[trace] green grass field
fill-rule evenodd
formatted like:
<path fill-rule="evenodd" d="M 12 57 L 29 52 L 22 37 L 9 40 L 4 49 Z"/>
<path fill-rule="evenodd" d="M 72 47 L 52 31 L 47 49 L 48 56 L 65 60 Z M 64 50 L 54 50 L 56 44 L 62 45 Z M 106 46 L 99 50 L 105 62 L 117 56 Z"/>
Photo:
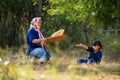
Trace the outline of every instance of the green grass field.
<path fill-rule="evenodd" d="M 0 80 L 120 80 L 120 63 L 116 62 L 108 62 L 103 59 L 100 65 L 96 64 L 92 64 L 88 65 L 84 64 L 76 64 L 76 58 L 81 57 L 76 53 L 79 53 L 80 52 L 76 50 L 66 51 L 60 51 L 58 48 L 52 55 L 50 62 L 47 63 L 43 65 L 33 65 L 32 62 L 28 63 L 27 64 L 25 60 L 25 56 L 21 51 L 21 49 L 18 53 L 22 54 L 22 57 L 16 59 L 12 62 L 8 64 L 5 64 L 5 61 L 1 60 L 0 63 Z M 16 63 L 13 63 L 14 62 Z"/>

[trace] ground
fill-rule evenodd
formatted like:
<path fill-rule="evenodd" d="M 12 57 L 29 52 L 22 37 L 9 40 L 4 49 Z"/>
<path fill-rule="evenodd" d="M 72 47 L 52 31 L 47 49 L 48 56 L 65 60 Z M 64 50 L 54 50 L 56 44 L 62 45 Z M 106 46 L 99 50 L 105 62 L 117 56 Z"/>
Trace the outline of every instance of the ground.
<path fill-rule="evenodd" d="M 67 51 L 58 51 L 56 52 L 60 54 L 52 54 L 51 60 L 45 64 L 33 65 L 32 62 L 26 64 L 25 57 L 26 56 L 18 58 L 16 62 L 13 64 L 4 65 L 3 64 L 4 68 L 0 69 L 1 75 L 4 75 L 2 76 L 0 76 L 1 80 L 34 80 L 120 80 L 120 63 L 114 61 L 112 62 L 108 62 L 103 59 L 100 65 L 96 64 L 88 64 L 90 65 L 84 64 L 76 64 L 76 58 L 79 56 L 75 54 L 74 55 L 72 54 L 77 52 L 73 51 L 69 52 L 69 56 Z M 5 75 L 7 76 L 7 78 L 4 76 Z"/>

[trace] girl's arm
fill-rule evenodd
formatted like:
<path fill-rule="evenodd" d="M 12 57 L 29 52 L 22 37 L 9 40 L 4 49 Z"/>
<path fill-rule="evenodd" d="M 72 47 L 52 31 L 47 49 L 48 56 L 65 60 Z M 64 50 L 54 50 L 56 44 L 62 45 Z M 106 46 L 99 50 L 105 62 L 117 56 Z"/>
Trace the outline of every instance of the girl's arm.
<path fill-rule="evenodd" d="M 88 50 L 88 46 L 84 44 L 81 43 L 76 45 L 77 46 L 79 46 L 87 50 Z"/>

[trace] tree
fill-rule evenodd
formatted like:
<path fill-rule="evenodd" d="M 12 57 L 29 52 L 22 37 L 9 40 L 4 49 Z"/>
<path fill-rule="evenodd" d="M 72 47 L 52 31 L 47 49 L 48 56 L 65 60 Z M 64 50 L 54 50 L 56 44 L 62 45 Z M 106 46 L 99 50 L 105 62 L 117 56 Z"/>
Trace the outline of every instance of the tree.
<path fill-rule="evenodd" d="M 13 1 L 7 0 L 3 0 L 1 1 L 0 10 L 0 22 L 1 20 L 0 29 L 0 44 L 1 42 L 0 46 L 5 47 L 6 45 L 11 46 L 19 46 L 24 43 L 24 39 L 23 38 L 25 37 L 22 37 L 26 35 L 22 33 L 26 32 L 26 29 L 28 29 L 29 25 L 30 22 L 33 17 L 38 16 L 39 16 L 42 10 L 41 11 L 42 7 L 41 9 L 42 4 L 42 0 L 11 0 Z"/>
<path fill-rule="evenodd" d="M 119 9 L 120 7 L 120 3 L 119 5 L 120 1 L 118 0 L 49 0 L 50 7 L 49 5 L 47 8 L 47 12 L 52 16 L 61 16 L 61 18 L 64 14 L 64 20 L 69 21 L 70 21 L 71 25 L 74 25 L 80 28 L 81 31 L 83 31 L 83 41 L 86 42 L 87 42 L 87 31 L 89 27 L 89 26 L 93 26 L 92 29 L 96 28 L 95 27 L 99 29 L 108 29 L 112 27 L 112 28 L 116 28 L 115 24 L 116 25 L 117 24 L 118 25 L 120 21 L 119 13 L 120 13 Z M 96 26 L 98 25 L 101 25 L 101 28 L 100 26 Z M 118 27 L 117 25 L 117 28 L 119 28 L 120 24 Z M 74 24 L 78 23 L 77 24 L 77 25 Z M 58 21 L 60 21 L 59 19 Z M 68 28 L 67 30 L 69 30 Z"/>

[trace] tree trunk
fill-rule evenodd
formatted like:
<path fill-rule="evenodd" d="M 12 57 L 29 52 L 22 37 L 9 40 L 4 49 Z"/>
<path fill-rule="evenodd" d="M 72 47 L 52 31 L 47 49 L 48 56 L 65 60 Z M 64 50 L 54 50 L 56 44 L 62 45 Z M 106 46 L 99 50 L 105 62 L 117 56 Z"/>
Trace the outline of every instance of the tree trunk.
<path fill-rule="evenodd" d="M 84 22 L 81 27 L 82 31 L 83 31 L 82 34 L 82 42 L 86 44 L 88 43 L 88 39 L 87 32 L 87 28 L 88 22 Z"/>
<path fill-rule="evenodd" d="M 34 7 L 33 12 L 34 16 L 36 17 L 40 17 L 41 16 L 42 8 L 42 0 L 37 0 L 37 5 L 33 6 Z"/>

